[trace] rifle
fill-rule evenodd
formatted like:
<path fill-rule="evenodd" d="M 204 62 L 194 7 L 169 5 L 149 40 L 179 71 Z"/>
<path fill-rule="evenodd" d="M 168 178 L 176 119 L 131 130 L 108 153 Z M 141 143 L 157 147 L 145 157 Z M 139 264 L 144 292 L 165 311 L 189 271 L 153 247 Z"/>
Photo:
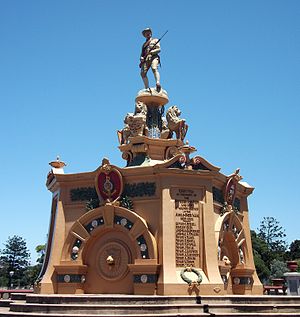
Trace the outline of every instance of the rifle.
<path fill-rule="evenodd" d="M 153 46 L 146 55 L 142 56 L 144 59 L 144 61 L 142 62 L 140 62 L 139 67 L 141 68 L 144 63 L 146 62 L 146 58 L 156 46 L 168 32 L 168 29 L 155 43 Z"/>

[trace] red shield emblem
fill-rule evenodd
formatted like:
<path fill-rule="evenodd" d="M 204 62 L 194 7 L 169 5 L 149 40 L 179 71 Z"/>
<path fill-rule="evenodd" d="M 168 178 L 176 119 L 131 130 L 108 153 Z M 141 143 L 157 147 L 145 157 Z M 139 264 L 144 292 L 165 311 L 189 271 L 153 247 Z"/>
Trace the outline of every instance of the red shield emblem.
<path fill-rule="evenodd" d="M 236 193 L 236 180 L 235 182 L 234 178 L 230 178 L 227 182 L 225 190 L 225 201 L 226 201 L 228 205 L 233 205 L 234 200 Z"/>
<path fill-rule="evenodd" d="M 101 196 L 104 201 L 108 202 L 112 202 L 118 199 L 120 196 L 123 190 L 123 185 L 122 176 L 120 172 L 115 168 L 110 165 L 104 165 L 100 170 L 96 177 L 95 183 L 97 192 L 99 196 Z"/>

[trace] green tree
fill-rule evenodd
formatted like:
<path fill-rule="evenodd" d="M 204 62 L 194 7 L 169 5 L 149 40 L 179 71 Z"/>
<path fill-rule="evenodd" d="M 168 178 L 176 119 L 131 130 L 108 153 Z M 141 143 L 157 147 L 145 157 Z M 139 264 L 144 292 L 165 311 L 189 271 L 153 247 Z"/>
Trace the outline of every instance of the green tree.
<path fill-rule="evenodd" d="M 37 245 L 35 249 L 39 256 L 36 261 L 37 263 L 36 265 L 28 266 L 28 267 L 24 273 L 24 282 L 28 287 L 32 287 L 38 278 L 40 271 L 41 271 L 45 255 L 46 246 L 45 244 L 43 245 Z"/>
<path fill-rule="evenodd" d="M 46 249 L 46 244 L 42 244 L 44 245 L 37 245 L 35 249 L 39 256 L 36 261 L 37 263 L 42 265 L 44 260 Z"/>
<path fill-rule="evenodd" d="M 286 263 L 280 260 L 278 260 L 274 259 L 271 263 L 271 278 L 282 278 L 284 277 L 283 274 L 289 271 L 288 270 Z"/>
<path fill-rule="evenodd" d="M 269 278 L 270 274 L 270 270 L 266 262 L 268 258 L 269 254 L 269 250 L 268 246 L 265 241 L 260 238 L 254 230 L 251 230 L 251 236 L 254 259 L 254 261 L 255 265 L 258 276 L 263 283 L 266 283 Z"/>
<path fill-rule="evenodd" d="M 284 277 L 284 273 L 288 272 L 288 269 L 286 263 L 280 260 L 274 259 L 271 263 L 271 278 L 282 278 Z"/>
<path fill-rule="evenodd" d="M 283 260 L 287 247 L 285 239 L 286 236 L 285 231 L 282 226 L 280 226 L 279 222 L 273 217 L 264 217 L 260 224 L 258 236 L 263 240 L 265 241 L 267 245 L 269 250 L 271 251 L 271 255 L 272 259 L 270 259 L 269 264 L 274 258 Z"/>
<path fill-rule="evenodd" d="M 300 240 L 294 240 L 290 245 L 288 253 L 288 256 L 287 256 L 289 260 L 300 260 Z"/>
<path fill-rule="evenodd" d="M 11 285 L 16 286 L 25 286 L 24 281 L 24 273 L 29 265 L 29 261 L 30 255 L 28 248 L 27 250 L 26 242 L 23 238 L 16 235 L 12 236 L 14 237 L 9 237 L 6 243 L 4 244 L 5 248 L 0 251 L 1 274 L 2 278 L 1 282 L 2 286 L 6 286 L 10 287 Z"/>

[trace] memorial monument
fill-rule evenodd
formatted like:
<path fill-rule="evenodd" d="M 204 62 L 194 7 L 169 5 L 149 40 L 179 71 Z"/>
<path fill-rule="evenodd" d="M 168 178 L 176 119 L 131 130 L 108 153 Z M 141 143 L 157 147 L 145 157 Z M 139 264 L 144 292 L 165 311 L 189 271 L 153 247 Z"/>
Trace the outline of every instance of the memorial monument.
<path fill-rule="evenodd" d="M 146 37 L 141 56 L 141 74 L 145 88 L 136 93 L 134 110 L 125 116 L 124 125 L 117 133 L 119 141 L 119 148 L 126 167 L 115 166 L 107 158 L 103 158 L 99 167 L 94 171 L 75 174 L 64 174 L 64 163 L 58 159 L 50 163 L 52 168 L 47 177 L 47 187 L 52 193 L 51 216 L 46 255 L 37 291 L 43 294 L 105 294 L 212 295 L 237 294 L 262 294 L 262 286 L 255 271 L 250 234 L 247 198 L 255 189 L 242 180 L 239 169 L 227 176 L 221 173 L 219 168 L 199 155 L 193 155 L 197 150 L 185 140 L 188 129 L 187 121 L 182 118 L 180 107 L 188 111 L 188 107 L 172 105 L 165 111 L 169 98 L 161 83 L 158 70 L 160 46 L 160 41 L 152 38 L 152 30 L 148 28 L 141 33 Z M 151 67 L 155 78 L 155 88 L 150 88 L 147 72 Z"/>

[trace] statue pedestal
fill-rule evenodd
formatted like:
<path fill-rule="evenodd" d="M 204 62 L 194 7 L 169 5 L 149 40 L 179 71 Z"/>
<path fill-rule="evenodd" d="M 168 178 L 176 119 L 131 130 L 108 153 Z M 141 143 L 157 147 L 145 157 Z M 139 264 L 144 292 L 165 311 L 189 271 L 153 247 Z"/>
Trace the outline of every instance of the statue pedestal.
<path fill-rule="evenodd" d="M 149 90 L 145 89 L 140 90 L 137 95 L 135 101 L 138 102 L 140 102 L 139 101 L 144 103 L 148 106 L 154 106 L 158 107 L 163 106 L 169 102 L 168 95 L 166 91 L 162 89 L 161 90 L 160 92 L 157 92 L 155 88 L 150 88 L 151 92 Z"/>
<path fill-rule="evenodd" d="M 164 113 L 164 105 L 169 102 L 168 96 L 166 91 L 162 89 L 159 93 L 154 88 L 150 88 L 150 90 L 146 89 L 140 90 L 137 95 L 135 101 L 136 103 L 140 102 L 145 104 L 147 107 L 147 115 L 146 122 L 148 129 L 148 136 L 152 138 L 158 139 L 162 137 L 163 121 L 162 117 Z"/>
<path fill-rule="evenodd" d="M 300 273 L 298 272 L 288 272 L 284 274 L 287 284 L 287 294 L 290 295 L 294 295 L 299 296 L 300 294 Z"/>
<path fill-rule="evenodd" d="M 129 137 L 129 143 L 127 144 L 120 145 L 119 148 L 123 154 L 122 153 L 122 157 L 129 162 L 135 161 L 135 158 L 140 157 L 142 160 L 142 157 L 154 160 L 161 160 L 161 161 L 169 159 L 173 156 L 177 154 L 176 149 L 183 146 L 183 141 L 174 139 L 155 139 L 144 136 L 140 136 L 136 137 Z M 141 165 L 140 163 L 136 165 Z"/>

